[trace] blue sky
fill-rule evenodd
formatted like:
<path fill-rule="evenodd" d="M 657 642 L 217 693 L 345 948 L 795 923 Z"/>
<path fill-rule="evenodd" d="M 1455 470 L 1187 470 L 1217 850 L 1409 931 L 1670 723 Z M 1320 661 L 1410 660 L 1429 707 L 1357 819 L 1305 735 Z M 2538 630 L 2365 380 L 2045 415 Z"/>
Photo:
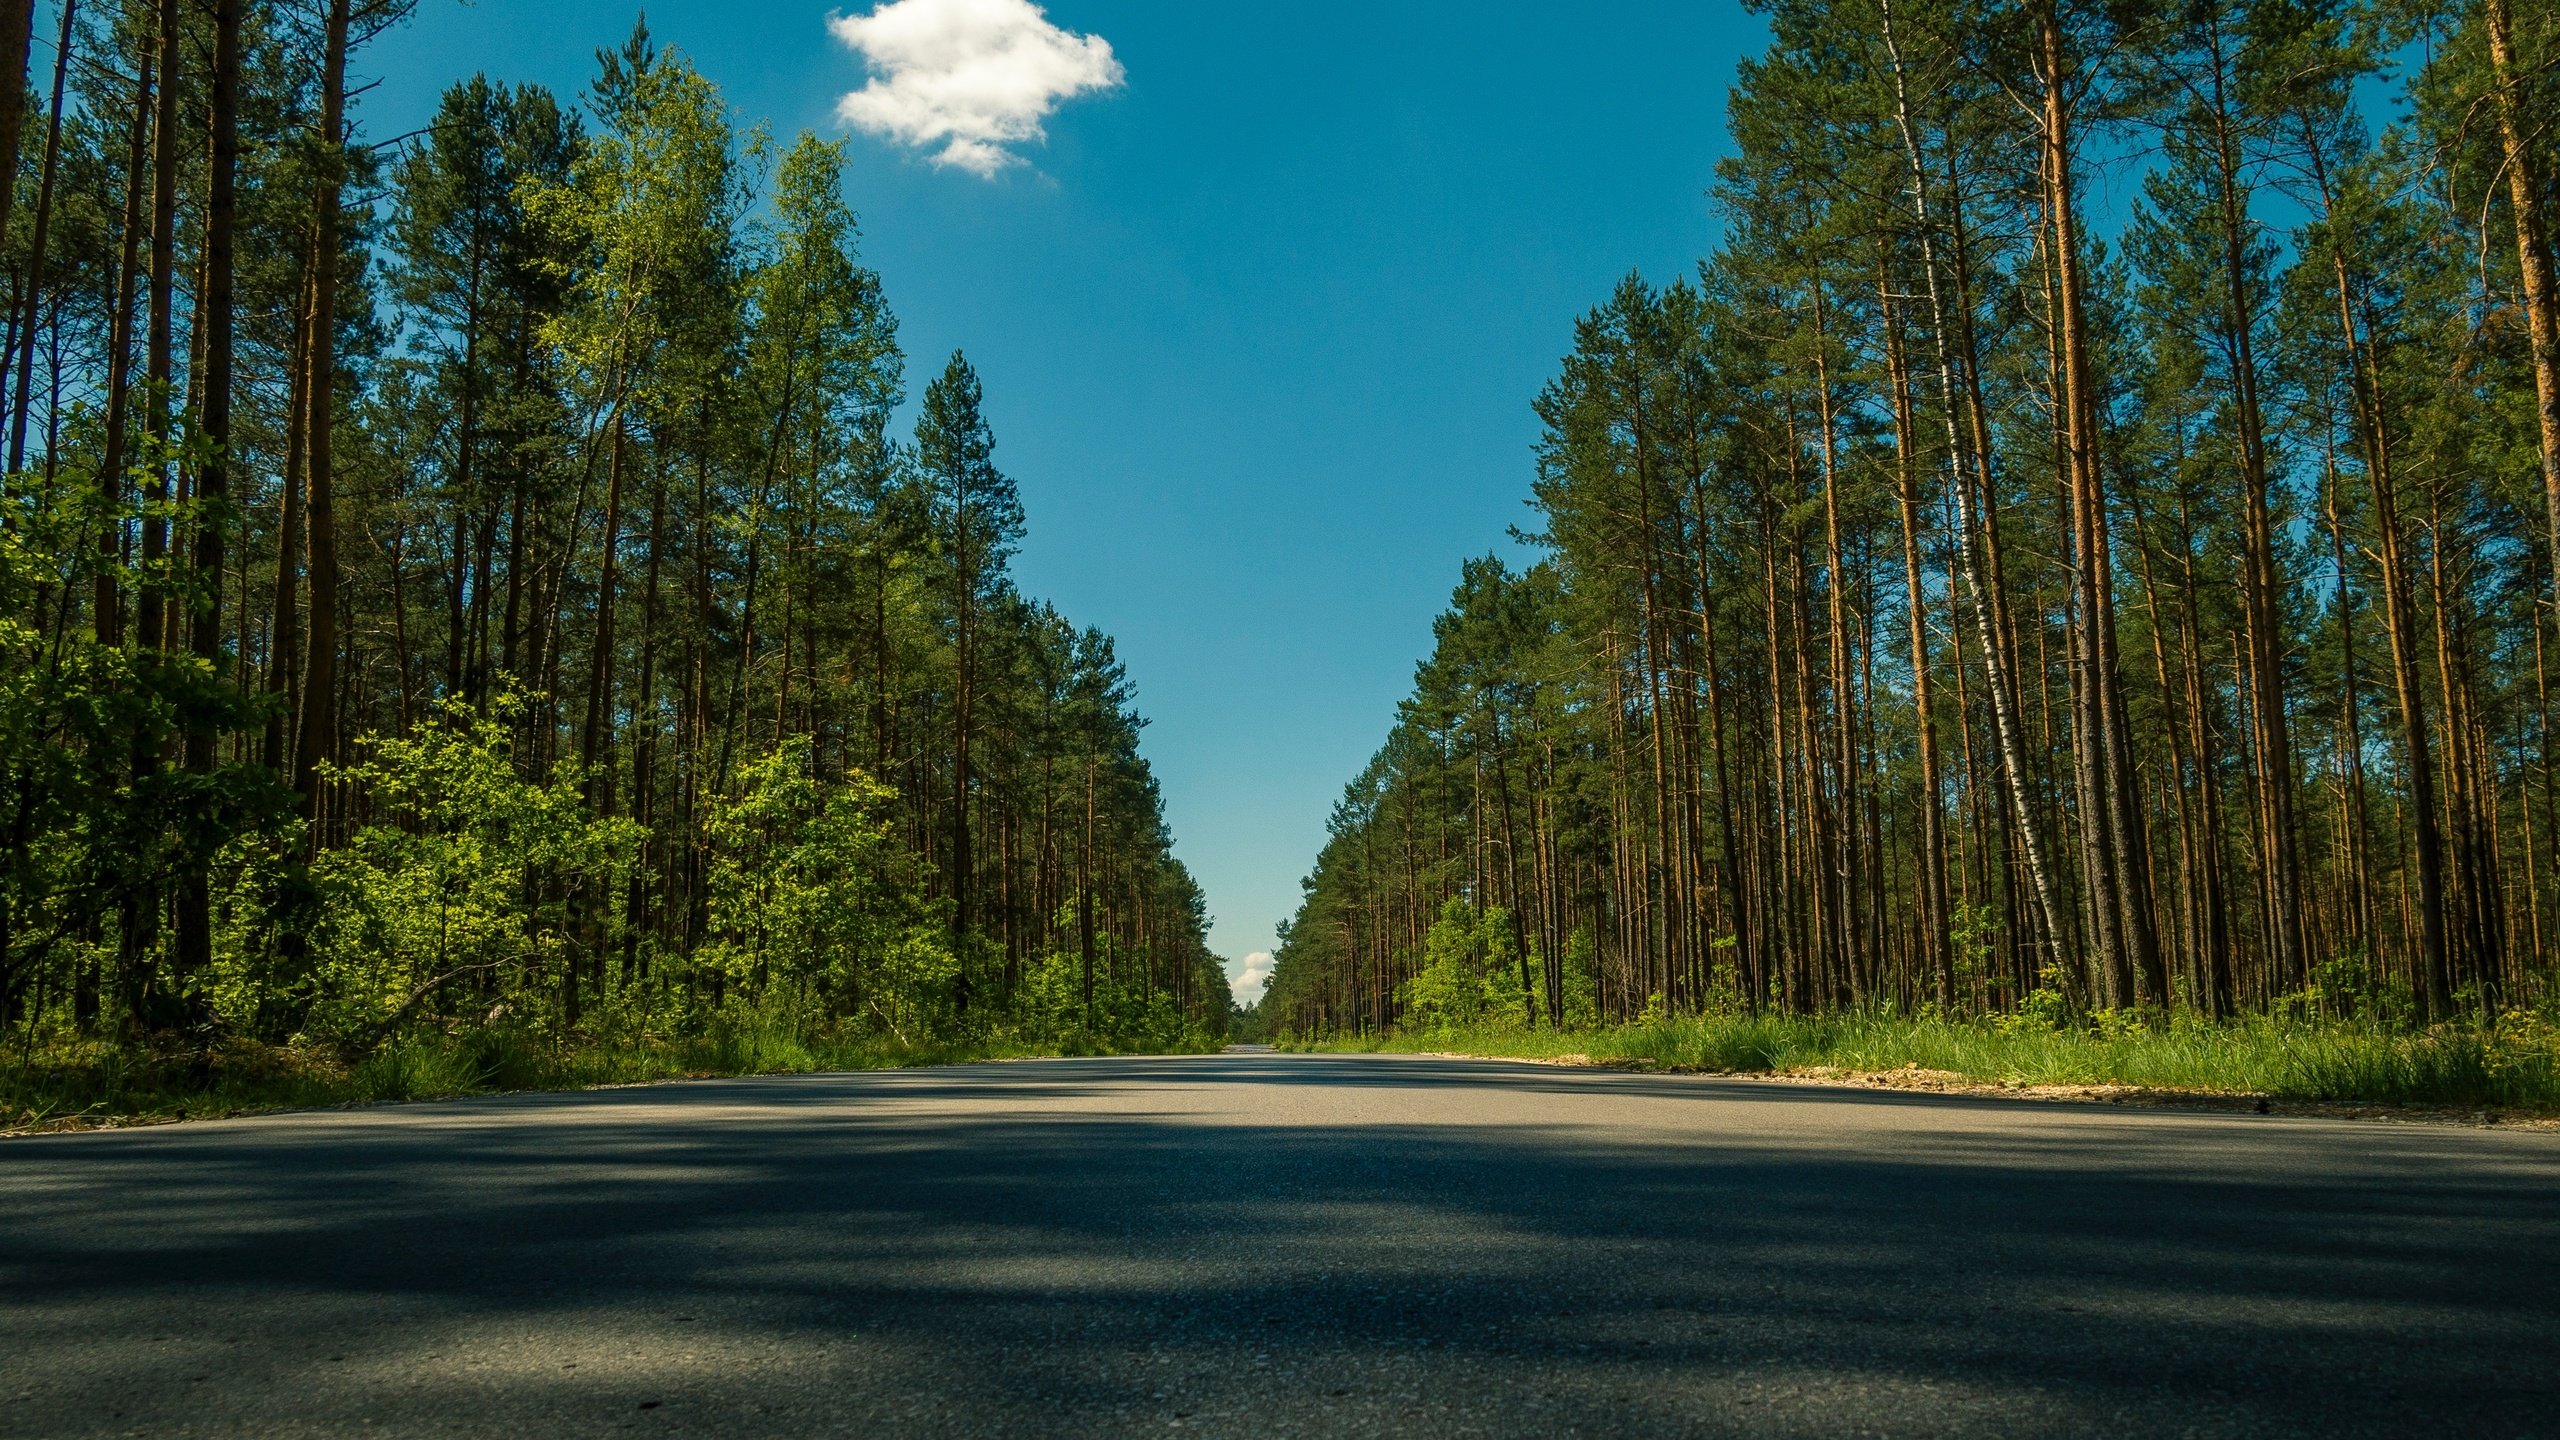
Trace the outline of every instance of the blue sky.
<path fill-rule="evenodd" d="M 1001 464 L 1020 484 L 1031 530 L 1015 571 L 1025 589 L 1114 634 L 1134 680 L 1179 850 L 1209 893 L 1215 947 L 1235 964 L 1272 946 L 1341 789 L 1380 743 L 1465 556 L 1507 546 L 1507 527 L 1526 523 L 1536 392 L 1570 342 L 1571 321 L 1632 267 L 1667 281 L 1713 246 L 1709 185 L 1736 58 L 1759 47 L 1761 27 L 1730 0 L 1554 5 L 1485 1 L 1055 0 L 1048 51 L 1008 53 L 1065 89 L 1040 138 L 964 147 L 963 164 L 935 163 L 958 131 L 936 121 L 928 73 L 865 112 L 880 134 L 855 130 L 850 191 L 909 353 L 912 392 L 959 346 L 982 371 Z M 594 49 L 627 36 L 636 8 L 626 0 L 423 0 L 415 18 L 356 58 L 377 85 L 357 102 L 366 136 L 388 139 L 425 121 L 442 86 L 475 70 L 579 93 L 594 71 Z M 837 10 L 793 0 L 659 0 L 647 7 L 652 32 L 716 81 L 743 121 L 842 135 L 837 105 L 876 73 L 829 25 Z M 910 0 L 906 21 L 1002 17 L 1018 0 Z M 862 30 L 884 71 L 917 61 L 917 39 Z"/>

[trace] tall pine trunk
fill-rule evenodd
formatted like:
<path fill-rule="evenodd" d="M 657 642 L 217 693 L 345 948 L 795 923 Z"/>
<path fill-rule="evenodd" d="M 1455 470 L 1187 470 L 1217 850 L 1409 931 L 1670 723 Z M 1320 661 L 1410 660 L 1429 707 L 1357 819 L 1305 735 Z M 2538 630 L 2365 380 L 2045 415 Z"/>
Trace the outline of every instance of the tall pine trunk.
<path fill-rule="evenodd" d="M 2070 75 L 2055 0 L 2038 14 L 2045 88 L 2042 124 L 2062 369 L 2061 404 L 2073 501 L 2087 727 L 2097 750 L 2096 820 L 2103 841 L 2097 858 L 2106 868 L 2107 912 L 2094 917 L 2103 952 L 2112 958 L 2110 982 L 2116 1004 L 2166 1004 L 2169 994 L 2156 931 L 2145 824 L 2118 661 L 2105 487 L 2098 449 L 2101 437 L 2091 362 L 2072 176 L 2071 112 L 2066 97 Z"/>
<path fill-rule="evenodd" d="M 1962 327 L 1969 415 L 1975 452 L 1970 472 L 1958 427 L 1959 389 L 1950 348 L 1948 309 L 1941 292 L 1923 153 L 1914 128 L 1904 65 L 1893 31 L 1891 0 L 1879 0 L 1884 39 L 1893 72 L 1897 126 L 1909 164 L 1912 197 L 1937 355 L 1950 487 L 1956 499 L 1957 533 L 1952 542 L 1974 610 L 1979 642 L 1984 654 L 2001 765 L 2051 962 L 2062 964 L 2063 929 L 2053 891 L 2037 809 L 2030 794 L 2018 733 L 2010 655 L 1995 621 L 1999 558 L 1995 536 L 1985 516 L 1986 565 L 1977 561 L 1972 486 L 1975 472 L 1983 481 L 1985 509 L 1995 503 L 1985 409 L 1972 391 L 1975 353 L 1968 295 L 1959 283 L 1957 323 Z M 1953 260 L 1960 280 L 1965 263 L 1960 230 Z M 1991 586 L 1984 584 L 1983 569 L 1991 571 Z"/>
<path fill-rule="evenodd" d="M 307 630 L 301 716 L 296 729 L 294 783 L 317 846 L 326 843 L 321 766 L 336 759 L 339 696 L 338 633 L 340 574 L 334 508 L 334 431 L 336 387 L 336 311 L 341 253 L 341 209 L 345 170 L 345 76 L 349 38 L 350 0 L 329 0 L 324 41 L 318 183 L 315 194 L 310 312 L 304 368 L 305 523 L 308 529 Z"/>
<path fill-rule="evenodd" d="M 45 267 L 60 156 L 65 86 L 74 48 L 76 0 L 64 0 L 48 110 L 48 117 L 26 265 L 24 305 L 15 385 L 11 395 L 8 470 L 13 473 L 24 469 L 27 433 L 34 404 L 33 373 L 44 288 Z"/>
<path fill-rule="evenodd" d="M 224 667 L 222 598 L 230 502 L 233 433 L 231 403 L 234 355 L 234 241 L 242 0 L 214 0 L 215 30 L 209 100 L 210 154 L 204 234 L 203 281 L 195 316 L 202 358 L 200 419 L 207 450 L 197 473 L 190 647 L 196 659 L 219 677 Z M 174 962 L 177 983 L 192 1022 L 210 1019 L 210 1004 L 198 988 L 211 963 L 210 856 L 192 856 L 178 883 Z M 217 734 L 211 717 L 199 717 L 187 728 L 184 764 L 200 776 L 214 769 Z"/>
<path fill-rule="evenodd" d="M 2514 51 L 2509 0 L 2483 0 L 2504 172 L 2508 187 L 2535 383 L 2542 474 L 2555 597 L 2560 595 L 2560 288 L 2539 200 L 2545 174 L 2533 163 L 2532 137 L 2517 91 L 2524 81 Z"/>

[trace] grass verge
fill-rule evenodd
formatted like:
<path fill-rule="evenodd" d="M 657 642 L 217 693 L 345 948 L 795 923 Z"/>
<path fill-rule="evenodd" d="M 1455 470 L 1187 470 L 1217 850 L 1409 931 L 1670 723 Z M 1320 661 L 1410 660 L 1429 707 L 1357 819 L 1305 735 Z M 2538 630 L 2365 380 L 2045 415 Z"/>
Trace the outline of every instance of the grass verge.
<path fill-rule="evenodd" d="M 1010 1040 L 919 1043 L 803 1036 L 780 1027 L 724 1026 L 699 1036 L 560 1044 L 530 1033 L 496 1029 L 414 1036 L 393 1042 L 352 1063 L 327 1051 L 236 1042 L 215 1049 L 135 1048 L 92 1043 L 57 1046 L 0 1064 L 0 1135 L 106 1127 L 268 1112 L 521 1091 L 556 1091 L 687 1078 L 880 1069 L 998 1059 L 1129 1052 L 1098 1043 L 1037 1044 Z"/>
<path fill-rule="evenodd" d="M 1570 1031 L 1477 1028 L 1287 1042 L 1290 1048 L 1454 1053 L 1529 1059 L 1578 1059 L 1739 1074 L 1880 1073 L 1917 1068 L 1988 1086 L 2103 1086 L 2300 1101 L 2441 1107 L 2560 1115 L 2560 1032 L 2530 1016 L 2509 1016 L 2493 1024 L 2409 1033 L 2344 1023 L 2259 1020 L 2225 1023 L 2111 1024 L 2082 1028 L 1864 1015 L 1808 1016 L 1730 1014 Z"/>

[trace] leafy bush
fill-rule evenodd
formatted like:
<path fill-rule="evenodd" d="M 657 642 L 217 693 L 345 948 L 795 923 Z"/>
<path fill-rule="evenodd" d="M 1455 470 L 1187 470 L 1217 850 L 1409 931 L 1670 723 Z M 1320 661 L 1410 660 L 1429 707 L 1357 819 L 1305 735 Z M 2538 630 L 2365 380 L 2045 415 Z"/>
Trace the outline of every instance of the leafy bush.
<path fill-rule="evenodd" d="M 789 1007 L 814 1015 L 860 1016 L 900 1039 L 922 1037 L 946 1020 L 958 971 L 935 908 L 926 903 L 913 857 L 892 836 L 891 792 L 857 770 L 838 781 L 823 782 L 814 775 L 808 741 L 797 738 L 745 768 L 740 794 L 716 807 L 708 828 L 715 854 L 708 880 L 711 939 L 697 958 L 697 968 L 717 972 L 755 998 L 779 986 Z"/>
<path fill-rule="evenodd" d="M 1209 1043 L 1175 995 L 1143 984 L 1144 967 L 1135 965 L 1106 938 L 1099 941 L 1090 1014 L 1084 1003 L 1082 954 L 1072 950 L 1054 950 L 1028 963 L 1013 999 L 1009 1032 L 1018 1039 L 1036 1044 L 1144 1050 L 1197 1049 Z"/>
<path fill-rule="evenodd" d="M 524 778 L 511 754 L 510 723 L 521 704 L 510 697 L 481 714 L 456 701 L 442 706 L 441 720 L 399 738 L 372 738 L 363 761 L 333 771 L 333 779 L 362 787 L 383 816 L 322 856 L 311 869 L 317 905 L 306 991 L 308 1034 L 362 1045 L 383 1036 L 421 1008 L 445 1003 L 457 981 L 481 977 L 485 991 L 533 989 L 575 961 L 582 906 L 591 911 L 638 860 L 641 831 L 628 820 L 594 817 L 585 806 L 575 770 L 564 763 L 544 780 Z"/>

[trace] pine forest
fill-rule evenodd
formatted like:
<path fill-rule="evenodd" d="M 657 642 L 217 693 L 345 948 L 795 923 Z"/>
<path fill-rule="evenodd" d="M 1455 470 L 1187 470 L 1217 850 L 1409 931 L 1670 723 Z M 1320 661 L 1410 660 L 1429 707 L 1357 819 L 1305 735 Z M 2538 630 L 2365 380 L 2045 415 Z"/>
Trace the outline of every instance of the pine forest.
<path fill-rule="evenodd" d="M 1470 561 L 1385 744 L 1341 798 L 1263 1007 L 1276 1031 L 1342 1033 L 1484 1021 L 1536 1027 L 1736 1011 L 2338 1019 L 2398 1027 L 2457 1025 L 2531 1011 L 2554 993 L 2553 594 L 2560 535 L 2560 287 L 2553 281 L 2560 17 L 2546 4 L 2328 0 L 2048 0 L 2016 7 L 1924 0 L 1766 0 L 1767 50 L 1741 68 L 1714 197 L 1723 243 L 1688 276 L 1627 279 L 1583 317 L 1543 394 L 1525 556 Z"/>
<path fill-rule="evenodd" d="M 1026 525 L 965 357 L 911 380 L 881 280 L 861 260 L 842 143 L 742 127 L 710 80 L 642 29 L 599 54 L 586 94 L 466 78 L 419 134 L 366 134 L 358 67 L 369 46 L 396 46 L 404 0 L 76 0 L 42 11 L 7 5 L 26 102 L 0 113 L 6 255 L 5 514 L 0 514 L 1 1019 L 20 1054 L 181 1053 L 195 1074 L 260 1047 L 316 1047 L 357 1063 L 422 1036 L 645 1045 L 722 1034 L 914 1047 L 959 1043 L 1180 1046 L 1222 1033 L 1230 1008 L 1198 889 L 1174 853 L 1113 641 L 1017 589 L 1008 572 Z"/>

